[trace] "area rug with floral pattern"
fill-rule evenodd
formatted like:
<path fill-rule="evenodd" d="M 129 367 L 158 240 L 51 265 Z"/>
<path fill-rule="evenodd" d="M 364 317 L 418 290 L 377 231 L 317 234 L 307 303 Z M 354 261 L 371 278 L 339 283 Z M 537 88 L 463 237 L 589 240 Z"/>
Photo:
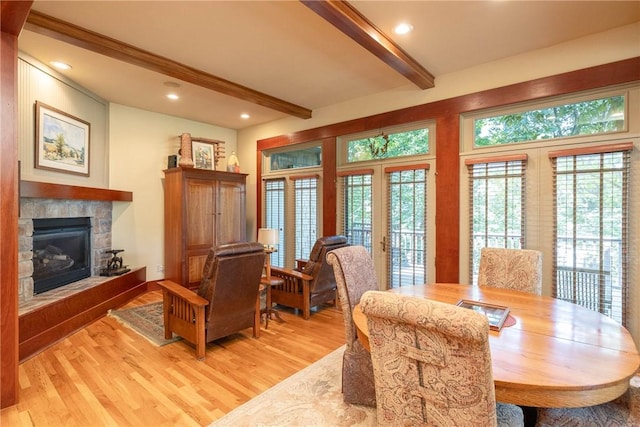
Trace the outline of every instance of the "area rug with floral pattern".
<path fill-rule="evenodd" d="M 210 425 L 210 427 L 228 427 L 305 426 L 376 426 L 376 408 L 345 404 L 341 393 L 342 357 L 345 347 L 343 346 L 323 358 L 286 379 L 230 412 Z"/>
<path fill-rule="evenodd" d="M 162 346 L 181 339 L 181 337 L 175 335 L 167 341 L 164 337 L 163 306 L 162 301 L 150 304 L 123 309 L 115 310 L 109 310 L 108 315 L 115 318 L 121 323 L 137 332 L 155 345 Z"/>

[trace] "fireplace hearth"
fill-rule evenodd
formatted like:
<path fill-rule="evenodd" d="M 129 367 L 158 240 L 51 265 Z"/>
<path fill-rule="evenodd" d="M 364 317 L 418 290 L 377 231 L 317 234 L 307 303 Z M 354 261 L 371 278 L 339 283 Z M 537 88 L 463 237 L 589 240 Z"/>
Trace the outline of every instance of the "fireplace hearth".
<path fill-rule="evenodd" d="M 72 217 L 70 218 L 51 218 L 33 219 L 33 283 L 34 295 L 42 293 L 91 276 L 91 219 L 87 217 Z"/>

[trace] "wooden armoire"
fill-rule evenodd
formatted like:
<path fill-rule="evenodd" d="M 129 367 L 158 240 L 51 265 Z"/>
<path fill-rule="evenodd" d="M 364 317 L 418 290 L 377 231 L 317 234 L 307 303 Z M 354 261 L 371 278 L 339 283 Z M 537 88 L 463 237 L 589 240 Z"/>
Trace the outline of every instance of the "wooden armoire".
<path fill-rule="evenodd" d="M 203 268 L 209 249 L 223 244 L 246 241 L 246 174 L 191 168 L 176 167 L 164 170 L 165 178 L 164 217 L 165 225 L 165 278 L 190 288 L 197 288 L 200 282 Z"/>

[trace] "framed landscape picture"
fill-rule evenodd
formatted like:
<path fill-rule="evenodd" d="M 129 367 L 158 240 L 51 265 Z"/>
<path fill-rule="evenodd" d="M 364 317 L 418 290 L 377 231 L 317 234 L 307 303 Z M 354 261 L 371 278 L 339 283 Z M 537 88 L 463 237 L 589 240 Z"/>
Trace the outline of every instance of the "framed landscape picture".
<path fill-rule="evenodd" d="M 90 123 L 40 102 L 36 100 L 35 111 L 35 168 L 85 176 L 89 176 Z"/>
<path fill-rule="evenodd" d="M 194 141 L 192 143 L 192 156 L 195 168 L 214 170 L 214 145 L 209 143 Z"/>
<path fill-rule="evenodd" d="M 502 328 L 509 314 L 510 309 L 504 306 L 489 304 L 477 301 L 469 300 L 461 300 L 456 304 L 461 307 L 470 309 L 485 315 L 488 320 L 490 329 L 498 331 Z"/>

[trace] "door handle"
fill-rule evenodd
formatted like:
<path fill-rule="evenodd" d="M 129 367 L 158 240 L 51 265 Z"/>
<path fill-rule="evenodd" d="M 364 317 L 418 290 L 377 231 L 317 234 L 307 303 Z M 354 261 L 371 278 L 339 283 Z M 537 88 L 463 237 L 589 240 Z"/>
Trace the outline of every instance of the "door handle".
<path fill-rule="evenodd" d="M 386 236 L 383 236 L 382 241 L 380 242 L 381 244 L 382 252 L 386 252 Z"/>

